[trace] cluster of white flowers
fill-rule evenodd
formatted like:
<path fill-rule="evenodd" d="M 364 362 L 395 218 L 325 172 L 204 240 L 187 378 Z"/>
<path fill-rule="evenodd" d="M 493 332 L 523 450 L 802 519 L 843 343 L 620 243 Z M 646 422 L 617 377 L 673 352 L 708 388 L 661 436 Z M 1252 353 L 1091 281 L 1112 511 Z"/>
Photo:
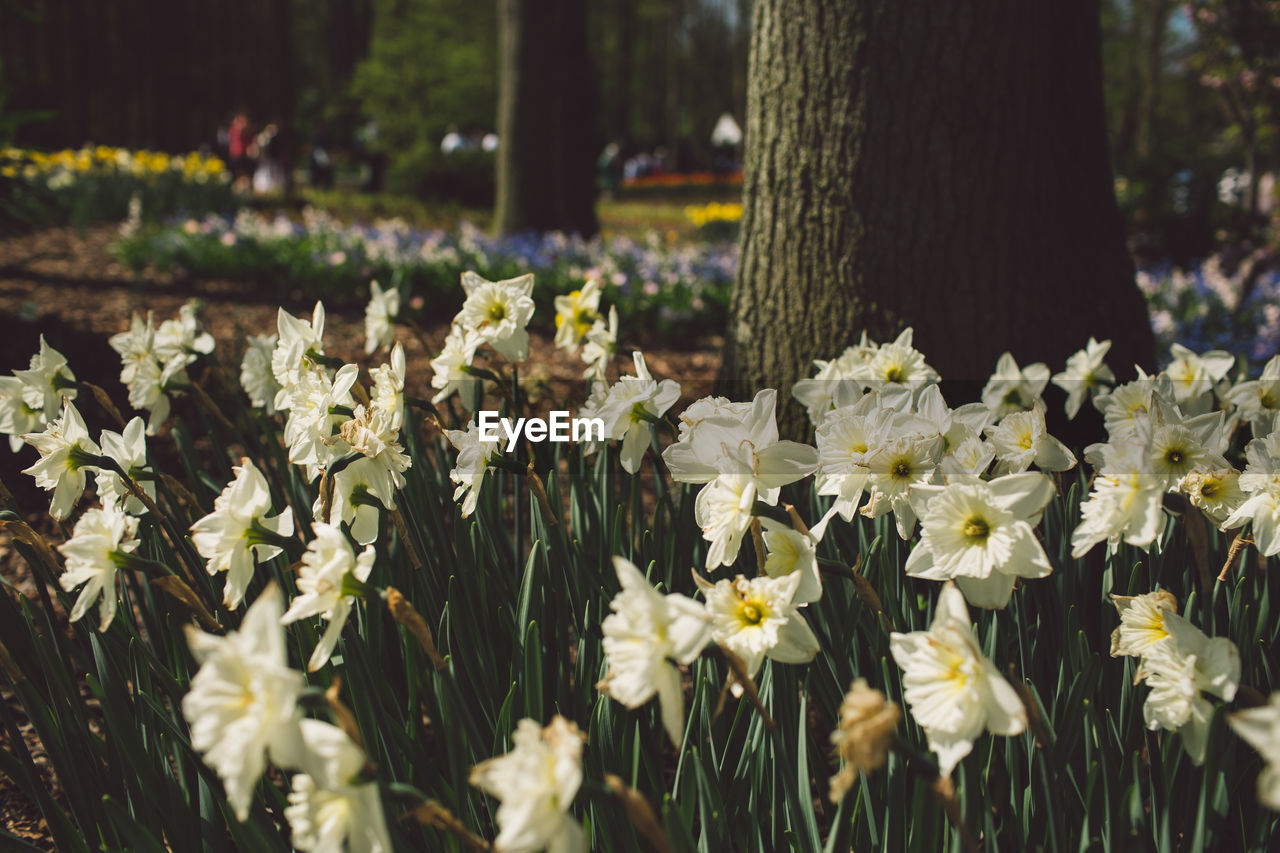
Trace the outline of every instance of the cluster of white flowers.
<path fill-rule="evenodd" d="M 318 720 L 303 718 L 297 701 L 304 685 L 303 675 L 288 666 L 280 590 L 274 584 L 262 592 L 247 611 L 239 629 L 222 637 L 188 628 L 188 643 L 200 666 L 181 705 L 190 727 L 192 745 L 223 780 L 229 801 L 239 821 L 247 820 L 255 787 L 266 768 L 267 758 L 282 769 L 296 770 L 286 813 L 297 849 L 338 853 L 348 843 L 352 850 L 387 853 L 392 850 L 376 783 L 361 778 L 368 758 L 342 729 Z"/>
<path fill-rule="evenodd" d="M 1084 455 L 1096 472 L 1092 492 L 1082 507 L 1082 522 L 1073 535 L 1073 555 L 1080 556 L 1102 540 L 1113 546 L 1121 540 L 1145 549 L 1156 540 L 1165 526 L 1164 494 L 1178 491 L 1222 531 L 1250 525 L 1257 548 L 1268 557 L 1280 552 L 1280 436 L 1274 433 L 1280 358 L 1273 359 L 1264 369 L 1263 378 L 1230 384 L 1226 378 L 1235 359 L 1221 350 L 1198 355 L 1174 344 L 1169 369 L 1154 376 L 1145 376 L 1093 398 L 1108 428 L 1108 442 L 1087 447 Z M 1250 423 L 1254 438 L 1246 447 L 1247 467 L 1242 473 L 1225 459 L 1234 432 L 1241 421 Z"/>
<path fill-rule="evenodd" d="M 575 354 L 582 346 L 582 359 L 588 365 L 583 376 L 603 383 L 608 365 L 617 351 L 618 319 L 616 308 L 611 306 L 607 319 L 600 311 L 601 286 L 598 279 L 587 279 L 583 287 L 568 294 L 556 297 L 554 304 L 556 312 L 556 325 L 555 346 Z"/>
<path fill-rule="evenodd" d="M 178 318 L 165 320 L 156 329 L 152 312 L 148 312 L 145 322 L 135 312 L 128 331 L 112 336 L 108 342 L 122 358 L 121 382 L 128 388 L 130 405 L 136 409 L 150 411 L 147 433 L 153 435 L 168 418 L 171 406 L 169 394 L 189 387 L 191 383 L 186 370 L 199 356 L 212 353 L 215 341 L 210 333 L 200 330 L 194 302 L 181 306 Z"/>
<path fill-rule="evenodd" d="M 309 481 L 332 469 L 332 506 L 338 520 L 349 525 L 360 544 L 371 544 L 378 536 L 377 504 L 389 511 L 396 510 L 396 492 L 405 485 L 403 473 L 412 463 L 399 441 L 404 422 L 406 362 L 403 347 L 397 343 L 390 350 L 389 361 L 370 369 L 371 389 L 359 384 L 360 367 L 339 362 L 336 370 L 329 365 L 338 360 L 324 356 L 323 337 L 325 314 L 323 304 L 317 302 L 310 323 L 280 309 L 277 322 L 278 334 L 270 356 L 268 377 L 265 350 L 270 338 L 252 342 L 242 364 L 242 385 L 255 405 L 266 405 L 270 387 L 277 388 L 270 406 L 287 413 L 284 432 L 291 462 L 304 468 Z M 313 511 L 319 516 L 324 502 L 318 496 Z"/>
<path fill-rule="evenodd" d="M 682 393 L 677 381 L 654 379 L 642 352 L 631 355 L 635 373 L 608 385 L 605 371 L 616 354 L 617 314 L 600 315 L 600 285 L 592 281 L 557 302 L 557 347 L 583 352 L 593 383 L 582 414 L 600 418 L 626 472 L 635 475 L 664 424 L 676 434 L 659 455 L 674 482 L 698 485 L 692 511 L 707 544 L 703 570 L 738 565 L 743 539 L 752 534 L 759 574 L 694 580 L 703 600 L 658 590 L 631 561 L 612 560 L 620 588 L 601 627 L 607 672 L 598 690 L 631 709 L 658 697 L 662 727 L 677 747 L 686 737 L 683 672 L 713 641 L 735 661 L 729 687 L 740 696 L 765 663 L 806 664 L 821 650 L 807 608 L 823 597 L 818 550 L 833 520 L 892 516 L 900 539 L 912 542 L 904 573 L 941 584 L 929 629 L 890 635 L 890 652 L 901 670 L 905 701 L 947 776 L 984 732 L 1014 737 L 1030 724 L 1020 694 L 981 651 L 968 607 L 1005 608 L 1021 579 L 1042 579 L 1055 571 L 1035 530 L 1057 490 L 1052 475 L 1077 465 L 1072 451 L 1047 432 L 1044 392 L 1051 381 L 1066 393 L 1069 418 L 1090 398 L 1106 423 L 1109 439 L 1084 451 L 1096 474 L 1071 542 L 1077 558 L 1102 541 L 1152 547 L 1166 524 L 1165 495 L 1178 493 L 1224 531 L 1251 525 L 1254 544 L 1267 557 L 1280 552 L 1280 357 L 1258 379 L 1229 384 L 1230 355 L 1173 349 L 1170 369 L 1117 387 L 1104 359 L 1111 343 L 1092 340 L 1055 376 L 1045 364 L 1020 365 L 1006 352 L 977 400 L 952 409 L 908 328 L 890 344 L 863 339 L 793 388 L 814 425 L 813 444 L 781 439 L 776 418 L 777 390 L 763 389 L 747 402 L 707 396 L 666 421 Z M 235 609 L 251 597 L 257 565 L 292 549 L 299 592 L 287 606 L 274 583 L 256 595 L 237 631 L 218 637 L 191 628 L 187 637 L 200 668 L 182 705 L 194 746 L 224 782 L 232 809 L 244 821 L 268 761 L 293 773 L 286 814 L 300 850 L 391 849 L 377 787 L 366 775 L 367 756 L 348 731 L 304 716 L 298 701 L 306 678 L 288 665 L 283 625 L 318 617 L 327 624 L 306 665 L 313 672 L 331 662 L 351 613 L 371 589 L 382 511 L 393 512 L 411 460 L 404 450 L 406 358 L 393 333 L 400 294 L 374 285 L 366 319 L 367 354 L 390 346 L 387 362 L 362 371 L 324 354 L 324 307 L 318 303 L 309 321 L 279 311 L 276 336 L 250 338 L 241 365 L 241 385 L 254 406 L 283 414 L 288 459 L 318 485 L 309 540 L 258 465 L 245 457 L 207 515 L 191 525 L 191 540 L 212 575 L 225 571 L 224 605 Z M 184 369 L 214 346 L 189 305 L 154 331 L 150 315 L 114 339 L 133 406 L 151 413 L 93 441 L 74 403 L 75 381 L 64 358 L 43 341 L 28 370 L 0 379 L 0 426 L 41 453 L 28 472 L 51 493 L 52 516 L 67 520 L 94 473 L 100 506 L 84 511 L 64 545 L 63 590 L 81 589 L 70 616 L 79 621 L 96 602 L 103 632 L 117 612 L 116 571 L 139 566 L 139 520 L 153 498 L 145 439 L 168 418 L 168 393 L 191 383 Z M 1242 674 L 1237 648 L 1226 638 L 1210 638 L 1177 613 L 1174 597 L 1162 590 L 1133 598 L 1113 596 L 1120 618 L 1111 654 L 1138 657 L 1137 675 L 1149 688 L 1143 712 L 1148 728 L 1176 731 L 1193 762 L 1203 762 L 1214 697 L 1232 702 Z M 475 766 L 471 782 L 499 800 L 497 851 L 585 850 L 585 833 L 568 811 L 582 781 L 582 733 L 558 716 L 546 728 L 528 718 L 516 725 L 511 752 Z M 515 363 L 528 358 L 533 276 L 495 282 L 463 275 L 466 300 L 433 367 L 436 403 L 456 393 L 469 410 L 486 391 L 473 359 L 483 345 Z M 506 466 L 501 442 L 482 441 L 475 421 L 444 433 L 458 453 L 451 477 L 463 517 L 474 513 L 490 467 Z M 1230 722 L 1268 761 L 1258 787 L 1263 802 L 1280 809 L 1280 697 L 1268 706 L 1236 713 Z M 781 501 L 782 488 L 810 478 L 827 511 L 812 527 Z M 1244 421 L 1253 429 L 1243 473 L 1227 462 L 1231 433 Z"/>
<path fill-rule="evenodd" d="M 16 452 L 23 446 L 23 435 L 41 432 L 47 424 L 61 415 L 64 400 L 74 400 L 77 395 L 77 384 L 64 356 L 48 344 L 41 334 L 39 352 L 31 357 L 28 370 L 15 370 L 10 376 L 0 377 L 0 433 L 8 435 L 11 451 Z"/>
<path fill-rule="evenodd" d="M 1203 694 L 1213 694 L 1226 701 L 1233 700 L 1239 683 L 1241 668 L 1238 652 L 1234 644 L 1226 638 L 1210 638 L 1177 613 L 1177 600 L 1164 590 L 1133 597 L 1112 595 L 1120 617 L 1120 626 L 1113 632 L 1111 655 L 1116 656 L 1134 656 L 1140 659 L 1137 677 L 1151 688 L 1142 712 L 1149 729 L 1164 729 L 1178 732 L 1189 755 L 1197 765 L 1204 762 L 1208 730 L 1214 709 Z"/>

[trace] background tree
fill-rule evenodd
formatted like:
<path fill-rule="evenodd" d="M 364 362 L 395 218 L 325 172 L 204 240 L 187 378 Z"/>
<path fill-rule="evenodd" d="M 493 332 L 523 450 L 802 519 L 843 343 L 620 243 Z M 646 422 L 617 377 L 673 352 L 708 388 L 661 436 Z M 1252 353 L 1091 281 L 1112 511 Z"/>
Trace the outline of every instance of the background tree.
<path fill-rule="evenodd" d="M 810 373 L 813 359 L 835 357 L 864 330 L 881 342 L 914 325 L 916 343 L 945 378 L 978 381 L 989 375 L 1002 351 L 1011 350 L 1021 363 L 1043 360 L 1057 367 L 1091 335 L 1114 340 L 1110 361 L 1122 371 L 1154 360 L 1152 337 L 1113 194 L 1103 114 L 1098 3 L 1030 4 L 1001 0 L 934 8 L 928 16 L 892 0 L 863 0 L 836 8 L 819 0 L 755 0 L 748 91 L 742 252 L 721 380 L 788 390 L 795 379 Z M 801 422 L 798 406 L 789 403 L 792 429 Z"/>
<path fill-rule="evenodd" d="M 587 0 L 499 0 L 499 72 L 497 198 L 494 220 L 496 229 L 503 232 L 530 230 L 568 230 L 592 236 L 598 228 L 595 212 L 595 160 L 601 146 L 596 133 L 596 100 L 588 48 Z"/>

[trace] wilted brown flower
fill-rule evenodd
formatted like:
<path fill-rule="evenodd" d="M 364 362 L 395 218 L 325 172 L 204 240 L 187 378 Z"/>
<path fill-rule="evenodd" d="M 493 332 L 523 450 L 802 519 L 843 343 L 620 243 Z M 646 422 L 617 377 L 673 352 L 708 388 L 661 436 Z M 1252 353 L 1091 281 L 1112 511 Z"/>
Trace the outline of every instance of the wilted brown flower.
<path fill-rule="evenodd" d="M 830 800 L 838 803 L 852 785 L 859 770 L 870 772 L 884 765 L 901 712 L 898 706 L 887 701 L 883 693 L 868 686 L 865 680 L 860 678 L 852 684 L 841 705 L 839 725 L 832 733 L 831 740 L 843 762 L 842 769 L 830 780 Z"/>

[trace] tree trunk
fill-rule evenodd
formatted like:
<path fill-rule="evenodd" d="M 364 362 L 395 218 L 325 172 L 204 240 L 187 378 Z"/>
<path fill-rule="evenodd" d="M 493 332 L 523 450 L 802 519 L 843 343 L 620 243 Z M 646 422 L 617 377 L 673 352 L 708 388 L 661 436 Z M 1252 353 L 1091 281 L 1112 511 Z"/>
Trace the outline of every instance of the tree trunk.
<path fill-rule="evenodd" d="M 587 0 L 498 0 L 500 54 L 499 83 L 496 229 L 507 233 L 528 230 L 567 230 L 589 235 L 596 233 L 594 168 L 597 153 L 595 101 L 587 44 Z"/>
<path fill-rule="evenodd" d="M 759 387 L 778 387 L 790 405 L 783 417 L 793 435 L 803 429 L 802 412 L 789 396 L 792 382 L 811 373 L 813 359 L 834 358 L 864 330 L 881 343 L 913 325 L 915 344 L 944 378 L 982 382 L 1006 349 L 1022 363 L 1045 360 L 1054 371 L 1091 336 L 1113 340 L 1109 361 L 1122 377 L 1136 362 L 1150 368 L 1155 350 L 1142 297 L 1134 284 L 1107 156 L 1101 82 L 1098 2 L 1031 4 L 1009 0 L 918 7 L 889 0 L 861 0 L 838 6 L 817 0 L 758 0 L 754 5 L 748 98 L 742 251 L 721 378 L 724 391 L 742 397 Z"/>

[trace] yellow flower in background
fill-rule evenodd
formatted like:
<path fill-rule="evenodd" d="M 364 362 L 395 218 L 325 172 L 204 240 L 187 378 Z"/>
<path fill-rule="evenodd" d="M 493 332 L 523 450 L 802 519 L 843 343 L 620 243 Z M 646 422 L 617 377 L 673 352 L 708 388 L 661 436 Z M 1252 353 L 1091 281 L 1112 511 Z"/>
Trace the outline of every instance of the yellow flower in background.
<path fill-rule="evenodd" d="M 698 227 L 717 221 L 732 222 L 737 222 L 741 220 L 743 213 L 743 206 L 739 203 L 725 203 L 712 202 L 705 205 L 690 205 L 685 208 L 685 217 Z"/>

